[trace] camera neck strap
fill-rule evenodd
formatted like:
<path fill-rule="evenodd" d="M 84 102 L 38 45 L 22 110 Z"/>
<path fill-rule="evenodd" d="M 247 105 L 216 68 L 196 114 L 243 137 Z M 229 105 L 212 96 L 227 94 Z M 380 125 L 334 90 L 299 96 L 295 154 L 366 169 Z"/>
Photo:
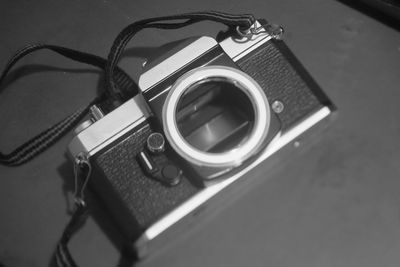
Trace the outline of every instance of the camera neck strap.
<path fill-rule="evenodd" d="M 86 106 L 77 110 L 65 118 L 21 145 L 8 154 L 0 152 L 0 164 L 8 166 L 18 166 L 32 159 L 36 156 L 44 151 L 72 129 L 87 113 L 90 107 L 108 97 L 110 98 L 114 97 L 105 91 L 99 96 L 94 99 Z M 31 44 L 16 52 L 12 58 L 8 62 L 0 77 L 0 85 L 4 86 L 7 76 L 15 64 L 24 57 L 36 51 L 43 50 L 49 50 L 65 57 L 81 63 L 85 63 L 99 68 L 104 70 L 107 62 L 104 58 L 91 54 L 59 46 L 43 44 Z M 138 88 L 135 82 L 121 69 L 117 67 L 114 73 L 114 78 L 119 90 L 119 94 L 128 92 L 133 95 L 138 92 Z"/>
<path fill-rule="evenodd" d="M 10 166 L 18 166 L 30 160 L 45 150 L 57 141 L 76 125 L 87 113 L 91 106 L 108 98 L 112 98 L 121 100 L 125 100 L 139 93 L 139 89 L 136 83 L 121 69 L 117 66 L 118 62 L 122 55 L 126 46 L 136 33 L 146 28 L 167 29 L 178 29 L 202 21 L 212 21 L 224 24 L 232 29 L 236 28 L 242 32 L 248 31 L 255 22 L 254 16 L 248 14 L 236 15 L 213 11 L 205 11 L 145 19 L 133 23 L 125 27 L 116 37 L 109 52 L 107 60 L 95 55 L 59 46 L 43 44 L 35 44 L 27 46 L 16 53 L 8 62 L 0 77 L 0 85 L 4 85 L 5 80 L 9 72 L 12 68 L 20 59 L 33 52 L 40 50 L 46 49 L 73 60 L 95 66 L 104 70 L 104 79 L 105 84 L 103 92 L 88 104 L 87 106 L 76 111 L 51 127 L 23 144 L 8 154 L 0 153 L 0 164 Z M 55 255 L 56 265 L 63 267 L 75 267 L 77 266 L 68 249 L 67 245 L 72 236 L 85 222 L 87 215 L 87 207 L 83 197 L 83 192 L 90 176 L 90 163 L 87 161 L 83 161 L 75 163 L 77 168 L 75 174 L 76 184 L 79 179 L 79 173 L 88 172 L 83 182 L 84 186 L 80 188 L 81 195 L 75 198 L 75 210 L 61 237 L 56 250 Z"/>

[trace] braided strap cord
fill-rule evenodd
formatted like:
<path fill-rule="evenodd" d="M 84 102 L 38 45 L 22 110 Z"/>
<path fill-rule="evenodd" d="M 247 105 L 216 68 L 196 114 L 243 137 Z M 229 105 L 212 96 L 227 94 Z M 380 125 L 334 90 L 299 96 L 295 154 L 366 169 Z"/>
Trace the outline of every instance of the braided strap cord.
<path fill-rule="evenodd" d="M 59 267 L 78 267 L 74 260 L 69 251 L 67 245 L 74 233 L 80 229 L 85 223 L 88 216 L 88 208 L 84 205 L 78 204 L 78 202 L 75 206 L 75 210 L 61 237 L 61 238 L 57 245 L 56 250 L 54 254 L 55 262 Z"/>
<path fill-rule="evenodd" d="M 87 107 L 83 109 L 79 109 L 67 117 L 41 133 L 19 147 L 10 153 L 6 155 L 0 152 L 0 163 L 4 165 L 13 166 L 17 166 L 22 164 L 28 161 L 45 150 L 53 144 L 60 138 L 62 137 L 63 133 L 67 132 L 75 125 L 77 121 L 80 121 L 87 111 Z"/>
<path fill-rule="evenodd" d="M 7 154 L 0 152 L 0 164 L 8 166 L 18 166 L 32 159 L 47 149 L 73 128 L 87 113 L 91 105 L 96 104 L 106 98 L 118 98 L 123 101 L 137 94 L 138 88 L 135 82 L 121 69 L 117 67 L 113 77 L 117 85 L 113 95 L 106 91 L 99 97 L 97 97 L 85 107 L 81 108 L 57 123 L 21 145 L 11 152 Z M 45 49 L 55 52 L 63 56 L 73 60 L 95 66 L 101 69 L 105 69 L 107 60 L 95 55 L 59 46 L 43 44 L 31 44 L 16 52 L 12 58 L 8 62 L 0 77 L 0 85 L 3 83 L 12 67 L 21 59 L 32 52 Z"/>

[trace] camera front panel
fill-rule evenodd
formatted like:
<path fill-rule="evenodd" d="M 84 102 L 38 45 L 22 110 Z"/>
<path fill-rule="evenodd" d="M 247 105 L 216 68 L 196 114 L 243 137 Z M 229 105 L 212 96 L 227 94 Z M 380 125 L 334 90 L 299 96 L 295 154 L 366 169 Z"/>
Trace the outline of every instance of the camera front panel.
<path fill-rule="evenodd" d="M 187 226 L 200 219 L 198 214 L 202 213 L 202 218 L 218 209 L 218 204 L 232 198 L 240 188 L 234 185 L 240 185 L 242 181 L 254 178 L 246 174 L 256 171 L 257 166 L 274 155 L 285 146 L 295 140 L 317 124 L 325 120 L 335 110 L 334 106 L 292 53 L 281 40 L 277 40 L 266 34 L 260 34 L 260 36 L 254 36 L 248 40 L 237 40 L 237 37 L 231 36 L 224 40 L 220 44 L 224 51 L 241 70 L 249 75 L 264 88 L 274 114 L 278 117 L 282 133 L 273 140 L 269 146 L 258 155 L 251 163 L 229 177 L 221 181 L 205 187 L 169 214 L 150 227 L 135 243 L 135 248 L 141 258 L 153 251 L 160 249 L 170 241 L 176 238 L 176 233 Z M 290 153 L 285 153 L 288 158 Z"/>
<path fill-rule="evenodd" d="M 106 204 L 108 209 L 115 218 L 118 224 L 129 240 L 133 242 L 139 256 L 143 256 L 175 239 L 177 233 L 190 219 L 190 214 L 196 214 L 204 205 L 209 204 L 225 189 L 239 179 L 250 178 L 246 174 L 304 132 L 328 116 L 334 108 L 330 101 L 323 93 L 282 41 L 273 40 L 267 35 L 261 35 L 253 40 L 237 42 L 233 36 L 221 42 L 221 47 L 212 43 L 191 61 L 167 71 L 168 75 L 156 76 L 157 72 L 149 73 L 147 81 L 154 79 L 154 84 L 140 82 L 144 96 L 151 107 L 152 112 L 159 118 L 167 92 L 176 79 L 188 70 L 221 60 L 217 65 L 226 65 L 240 69 L 252 77 L 264 89 L 276 117 L 283 130 L 282 135 L 277 138 L 249 164 L 224 180 L 203 188 L 199 187 L 184 177 L 183 182 L 176 187 L 166 187 L 145 175 L 135 157 L 142 149 L 146 139 L 160 123 L 149 124 L 149 119 L 122 136 L 91 156 L 91 159 L 95 165 L 95 175 L 100 178 L 91 181 L 95 189 Z M 274 103 L 280 103 L 280 109 L 274 109 Z M 79 150 L 70 148 L 72 156 Z"/>

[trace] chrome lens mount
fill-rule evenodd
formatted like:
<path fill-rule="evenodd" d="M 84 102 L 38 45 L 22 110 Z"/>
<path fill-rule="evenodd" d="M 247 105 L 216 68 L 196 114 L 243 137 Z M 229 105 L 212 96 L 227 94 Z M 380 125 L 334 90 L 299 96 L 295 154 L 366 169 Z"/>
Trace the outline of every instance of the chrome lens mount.
<path fill-rule="evenodd" d="M 169 92 L 163 107 L 162 113 L 163 127 L 164 133 L 171 147 L 183 158 L 189 162 L 198 166 L 215 167 L 234 167 L 239 165 L 247 159 L 262 149 L 267 135 L 270 123 L 270 110 L 268 101 L 262 89 L 256 81 L 248 75 L 241 71 L 232 67 L 220 66 L 206 66 L 194 69 L 184 74 L 174 83 Z M 212 153 L 198 149 L 187 142 L 179 130 L 176 116 L 178 105 L 182 97 L 195 85 L 205 81 L 212 81 L 215 80 L 224 80 L 229 82 L 242 91 L 248 98 L 252 106 L 254 114 L 254 121 L 250 132 L 247 138 L 237 146 L 230 150 L 219 153 Z"/>

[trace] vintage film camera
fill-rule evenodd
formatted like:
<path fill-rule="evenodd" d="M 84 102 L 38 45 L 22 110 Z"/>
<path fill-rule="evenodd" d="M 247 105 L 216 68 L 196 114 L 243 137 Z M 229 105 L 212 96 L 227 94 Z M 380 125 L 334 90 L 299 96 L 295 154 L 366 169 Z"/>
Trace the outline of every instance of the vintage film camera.
<path fill-rule="evenodd" d="M 88 157 L 93 171 L 89 183 L 102 199 L 121 230 L 141 257 L 162 246 L 175 237 L 176 233 L 196 220 L 204 207 L 213 206 L 214 200 L 225 193 L 225 189 L 240 180 L 253 178 L 248 173 L 304 132 L 330 115 L 334 108 L 331 103 L 281 40 L 278 34 L 261 21 L 254 24 L 250 32 L 233 34 L 219 42 L 210 37 L 201 37 L 189 39 L 165 53 L 154 61 L 147 63 L 139 80 L 139 86 L 142 92 L 105 115 L 99 107 L 92 107 L 91 118 L 76 129 L 76 134 L 69 146 L 69 152 L 72 158 L 84 155 Z"/>

